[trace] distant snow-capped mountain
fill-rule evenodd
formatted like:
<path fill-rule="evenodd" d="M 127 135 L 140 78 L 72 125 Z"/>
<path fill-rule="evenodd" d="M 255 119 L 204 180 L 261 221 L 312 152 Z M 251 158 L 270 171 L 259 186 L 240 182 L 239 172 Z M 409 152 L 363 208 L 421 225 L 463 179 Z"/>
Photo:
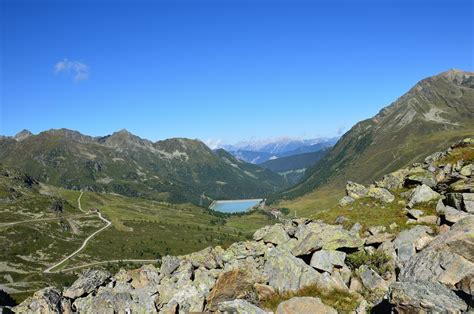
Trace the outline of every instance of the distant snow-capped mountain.
<path fill-rule="evenodd" d="M 227 144 L 219 145 L 220 148 L 223 148 L 239 159 L 248 162 L 256 164 L 260 164 L 273 159 L 299 154 L 319 151 L 332 146 L 336 143 L 338 138 L 332 138 L 299 139 L 289 138 L 284 138 L 264 140 L 246 141 L 239 142 L 235 144 Z"/>
<path fill-rule="evenodd" d="M 303 146 L 311 146 L 316 144 L 325 143 L 330 143 L 334 144 L 337 140 L 337 138 L 325 138 L 305 139 L 283 138 L 278 138 L 274 139 L 247 141 L 242 141 L 232 145 L 230 144 L 222 145 L 222 149 L 223 148 L 229 151 L 246 151 L 263 152 L 271 154 L 280 154 L 295 150 Z"/>

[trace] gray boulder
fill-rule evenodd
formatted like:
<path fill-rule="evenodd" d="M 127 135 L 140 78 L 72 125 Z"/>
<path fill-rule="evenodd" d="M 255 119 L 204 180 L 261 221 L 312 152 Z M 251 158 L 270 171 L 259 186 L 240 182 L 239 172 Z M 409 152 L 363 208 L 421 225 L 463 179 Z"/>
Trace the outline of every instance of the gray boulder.
<path fill-rule="evenodd" d="M 310 265 L 316 269 L 328 272 L 332 272 L 334 266 L 344 267 L 344 262 L 346 255 L 346 253 L 338 251 L 321 250 L 314 253 L 311 258 Z"/>
<path fill-rule="evenodd" d="M 112 288 L 108 286 L 99 288 L 97 292 L 89 294 L 74 301 L 73 305 L 77 312 L 78 313 L 124 313 L 128 312 L 135 313 L 149 313 L 156 312 L 154 298 L 150 292 L 146 289 L 134 289 L 129 283 L 121 283 Z"/>
<path fill-rule="evenodd" d="M 407 211 L 407 212 L 412 218 L 417 219 L 421 217 L 424 213 L 422 210 L 412 209 L 410 210 Z"/>
<path fill-rule="evenodd" d="M 82 273 L 78 279 L 73 283 L 71 287 L 65 289 L 63 293 L 64 297 L 75 299 L 84 295 L 90 293 L 95 290 L 102 285 L 111 277 L 110 273 L 104 271 L 98 270 L 94 270 L 88 269 Z"/>
<path fill-rule="evenodd" d="M 395 237 L 395 235 L 388 233 L 384 232 L 382 233 L 378 233 L 374 235 L 372 235 L 366 238 L 366 240 L 365 244 L 368 245 L 378 244 L 389 241 L 393 240 Z"/>
<path fill-rule="evenodd" d="M 435 177 L 433 173 L 427 170 L 423 170 L 410 174 L 406 177 L 406 182 L 409 184 L 414 184 L 412 183 L 419 184 L 423 184 L 428 186 L 432 188 L 436 185 L 436 182 Z"/>
<path fill-rule="evenodd" d="M 348 181 L 346 185 L 346 195 L 354 199 L 358 199 L 363 197 L 367 197 L 368 189 L 364 186 L 360 184 L 350 181 Z"/>
<path fill-rule="evenodd" d="M 218 310 L 223 313 L 237 313 L 260 314 L 266 314 L 267 312 L 252 304 L 245 300 L 239 299 L 235 299 L 237 300 L 229 301 L 225 301 L 221 302 L 218 306 Z"/>
<path fill-rule="evenodd" d="M 411 196 L 409 203 L 408 202 L 408 207 L 412 208 L 415 204 L 427 202 L 440 198 L 441 196 L 440 194 L 434 191 L 428 186 L 424 184 L 423 185 L 416 187 Z"/>
<path fill-rule="evenodd" d="M 339 204 L 341 206 L 345 206 L 350 204 L 354 202 L 355 200 L 355 199 L 351 197 L 346 195 L 345 197 L 344 195 L 344 197 L 340 199 Z"/>
<path fill-rule="evenodd" d="M 406 169 L 401 169 L 399 170 L 394 172 L 383 176 L 382 180 L 376 182 L 376 186 L 390 190 L 397 189 L 402 187 L 404 183 L 406 175 L 408 174 L 408 170 Z"/>
<path fill-rule="evenodd" d="M 444 210 L 444 216 L 447 222 L 456 223 L 461 220 L 469 216 L 469 214 L 460 210 L 458 210 L 450 206 L 446 206 Z"/>
<path fill-rule="evenodd" d="M 369 268 L 365 265 L 361 265 L 357 271 L 357 272 L 361 280 L 364 287 L 371 291 L 378 291 L 383 292 L 387 291 L 388 287 L 388 283 L 378 274 L 373 270 Z"/>
<path fill-rule="evenodd" d="M 167 276 L 174 272 L 179 266 L 181 261 L 178 257 L 168 255 L 163 257 L 161 262 L 162 262 L 160 270 L 160 274 L 164 276 Z"/>
<path fill-rule="evenodd" d="M 393 202 L 395 198 L 393 194 L 390 193 L 387 189 L 378 187 L 370 186 L 367 191 L 367 196 L 381 200 L 382 202 L 389 203 Z"/>
<path fill-rule="evenodd" d="M 286 231 L 282 225 L 280 224 L 276 224 L 274 225 L 265 227 L 256 231 L 253 236 L 253 239 L 257 241 L 262 241 L 266 243 L 272 243 L 276 245 L 278 245 L 282 244 L 286 242 L 290 239 Z"/>
<path fill-rule="evenodd" d="M 391 285 L 389 291 L 389 302 L 394 308 L 394 312 L 399 313 L 460 313 L 466 311 L 467 307 L 466 303 L 444 285 L 427 281 L 410 281 L 406 282 L 396 282 Z"/>
<path fill-rule="evenodd" d="M 12 309 L 16 313 L 42 313 L 46 314 L 61 313 L 64 311 L 61 305 L 61 292 L 57 289 L 53 287 L 48 287 L 35 292 L 33 296 L 28 298 L 20 304 Z"/>
<path fill-rule="evenodd" d="M 340 289 L 345 287 L 327 273 L 321 274 L 302 260 L 294 256 L 288 252 L 277 248 L 273 248 L 268 251 L 264 268 L 264 274 L 268 279 L 268 285 L 275 289 L 278 292 L 296 291 L 306 286 L 317 284 L 319 287 L 327 289 L 339 288 Z"/>
<path fill-rule="evenodd" d="M 301 239 L 299 243 L 292 251 L 293 255 L 297 256 L 306 255 L 320 249 L 332 250 L 336 250 L 340 248 L 358 248 L 362 246 L 364 242 L 364 240 L 344 229 L 339 225 L 337 226 L 320 223 L 313 223 L 302 232 L 297 232 L 298 239 Z"/>
<path fill-rule="evenodd" d="M 465 166 L 460 170 L 460 174 L 464 176 L 472 176 L 474 173 L 474 164 L 469 164 Z"/>
<path fill-rule="evenodd" d="M 474 214 L 474 193 L 464 193 L 462 194 L 463 202 L 463 210 L 471 214 Z"/>
<path fill-rule="evenodd" d="M 432 232 L 431 227 L 423 226 L 416 226 L 414 228 L 400 232 L 397 236 L 395 240 L 393 241 L 394 247 L 397 253 L 397 259 L 399 263 L 403 263 L 410 259 L 416 253 L 417 247 L 420 248 L 433 238 L 428 234 Z"/>
<path fill-rule="evenodd" d="M 461 220 L 457 223 L 447 232 L 435 238 L 426 248 L 409 259 L 400 270 L 399 281 L 420 280 L 438 282 L 444 284 L 453 289 L 459 283 L 474 274 L 474 215 Z"/>
<path fill-rule="evenodd" d="M 462 193 L 447 193 L 446 196 L 446 202 L 445 200 L 446 205 L 448 205 L 457 209 L 458 210 L 462 210 Z"/>

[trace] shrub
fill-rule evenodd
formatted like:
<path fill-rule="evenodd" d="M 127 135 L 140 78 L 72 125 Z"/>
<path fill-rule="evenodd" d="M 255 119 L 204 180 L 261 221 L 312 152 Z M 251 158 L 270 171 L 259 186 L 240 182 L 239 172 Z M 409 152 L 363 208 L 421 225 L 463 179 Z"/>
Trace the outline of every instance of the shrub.
<path fill-rule="evenodd" d="M 381 275 L 390 270 L 390 266 L 388 263 L 391 259 L 385 252 L 381 251 L 375 251 L 374 253 L 370 254 L 364 251 L 358 251 L 358 252 L 350 254 L 346 257 L 346 263 L 353 271 L 363 265 L 365 265 L 372 269 Z"/>

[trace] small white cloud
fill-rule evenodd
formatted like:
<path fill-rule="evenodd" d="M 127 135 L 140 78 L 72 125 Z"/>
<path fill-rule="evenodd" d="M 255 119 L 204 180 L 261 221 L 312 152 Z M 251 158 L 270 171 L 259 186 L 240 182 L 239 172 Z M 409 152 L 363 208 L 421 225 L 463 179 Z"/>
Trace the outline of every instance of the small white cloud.
<path fill-rule="evenodd" d="M 64 72 L 72 75 L 73 80 L 77 82 L 88 79 L 90 71 L 90 67 L 87 65 L 78 61 L 72 61 L 65 58 L 64 60 L 60 61 L 55 64 L 54 69 L 55 74 L 58 74 Z"/>

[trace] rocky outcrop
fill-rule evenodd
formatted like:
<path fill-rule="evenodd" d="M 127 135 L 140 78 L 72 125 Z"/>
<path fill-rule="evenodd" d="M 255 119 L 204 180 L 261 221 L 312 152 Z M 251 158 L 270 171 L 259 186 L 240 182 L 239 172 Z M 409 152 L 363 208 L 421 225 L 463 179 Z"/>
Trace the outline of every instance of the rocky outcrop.
<path fill-rule="evenodd" d="M 67 302 L 62 300 L 62 296 L 61 291 L 53 287 L 48 287 L 35 292 L 33 296 L 27 299 L 21 304 L 13 309 L 18 313 L 41 313 L 48 314 L 61 313 L 68 310 L 70 306 Z"/>
<path fill-rule="evenodd" d="M 79 279 L 74 282 L 72 286 L 64 290 L 63 294 L 65 298 L 74 299 L 90 293 L 100 286 L 105 283 L 104 282 L 112 276 L 108 273 L 103 271 L 97 270 L 86 270 L 79 278 Z"/>
<path fill-rule="evenodd" d="M 474 275 L 474 215 L 461 220 L 452 227 L 451 230 L 437 237 L 422 251 L 411 257 L 402 268 L 399 277 L 400 281 L 421 280 L 441 283 L 453 289 L 462 281 Z M 469 290 L 465 293 L 471 293 Z"/>
<path fill-rule="evenodd" d="M 390 286 L 389 299 L 395 313 L 460 313 L 466 311 L 467 307 L 466 303 L 453 292 L 443 285 L 442 284 L 425 281 L 409 281 L 407 282 L 396 282 Z"/>

